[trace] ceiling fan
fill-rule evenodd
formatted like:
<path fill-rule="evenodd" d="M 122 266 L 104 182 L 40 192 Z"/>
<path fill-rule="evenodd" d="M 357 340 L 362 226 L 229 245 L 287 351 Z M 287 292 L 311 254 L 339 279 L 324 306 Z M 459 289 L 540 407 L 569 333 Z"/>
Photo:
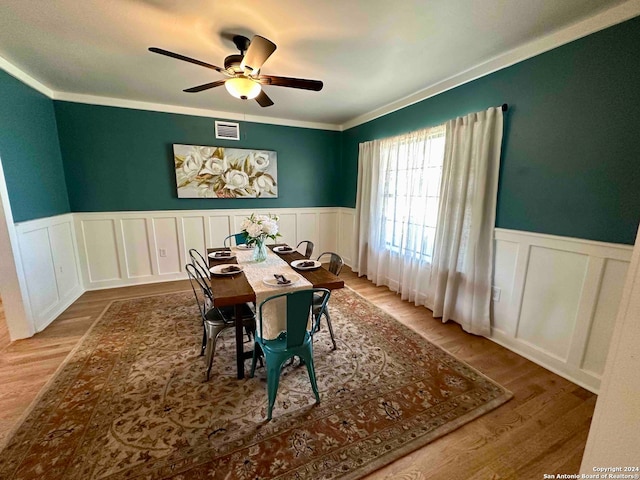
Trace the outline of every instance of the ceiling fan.
<path fill-rule="evenodd" d="M 323 87 L 322 81 L 268 75 L 260 74 L 260 69 L 266 61 L 277 48 L 273 42 L 259 35 L 255 35 L 252 40 L 240 35 L 233 36 L 234 43 L 241 53 L 225 57 L 223 68 L 176 53 L 155 47 L 150 47 L 149 51 L 205 67 L 216 71 L 228 78 L 186 89 L 183 92 L 192 93 L 199 92 L 220 86 L 224 84 L 228 92 L 236 98 L 245 99 L 255 99 L 261 107 L 268 107 L 274 104 L 262 88 L 265 85 L 286 87 L 316 91 L 320 91 Z"/>

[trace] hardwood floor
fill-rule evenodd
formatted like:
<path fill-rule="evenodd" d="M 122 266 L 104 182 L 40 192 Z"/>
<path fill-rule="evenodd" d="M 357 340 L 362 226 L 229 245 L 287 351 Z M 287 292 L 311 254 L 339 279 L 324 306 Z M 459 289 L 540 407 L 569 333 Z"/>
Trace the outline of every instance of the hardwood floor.
<path fill-rule="evenodd" d="M 484 338 L 467 334 L 455 323 L 443 324 L 432 317 L 429 310 L 403 301 L 385 287 L 377 287 L 364 278 L 359 278 L 345 267 L 341 275 L 348 286 L 433 342 L 471 365 L 512 391 L 515 399 L 436 441 L 369 475 L 366 479 L 541 479 L 545 473 L 578 473 L 596 399 L 595 395 Z M 44 331 L 29 339 L 15 342 L 0 351 L 0 440 L 5 436 L 73 348 L 108 304 L 116 299 L 185 290 L 190 285 L 185 281 L 163 283 L 89 292 L 83 295 Z"/>

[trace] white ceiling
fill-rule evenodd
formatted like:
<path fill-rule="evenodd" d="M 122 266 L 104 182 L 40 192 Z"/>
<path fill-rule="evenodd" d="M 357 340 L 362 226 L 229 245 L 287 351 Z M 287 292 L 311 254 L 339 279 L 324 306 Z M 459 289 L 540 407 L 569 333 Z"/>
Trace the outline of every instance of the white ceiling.
<path fill-rule="evenodd" d="M 292 120 L 339 125 L 439 83 L 515 49 L 624 2 L 617 0 L 330 0 L 2 0 L 0 11 L 0 56 L 56 93 L 64 92 Z M 264 88 L 276 105 L 263 109 L 255 102 L 232 98 L 223 87 L 195 94 L 182 93 L 182 89 L 224 78 L 217 72 L 146 51 L 152 45 L 221 66 L 225 56 L 238 52 L 227 35 L 240 33 L 250 38 L 259 33 L 279 46 L 260 73 L 323 80 L 324 88 L 320 93 L 279 87 Z"/>

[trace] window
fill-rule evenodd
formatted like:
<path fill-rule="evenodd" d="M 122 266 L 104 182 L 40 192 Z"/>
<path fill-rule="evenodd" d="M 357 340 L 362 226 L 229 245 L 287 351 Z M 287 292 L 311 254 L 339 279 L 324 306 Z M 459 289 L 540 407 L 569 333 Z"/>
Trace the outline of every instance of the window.
<path fill-rule="evenodd" d="M 380 193 L 383 206 L 384 240 L 387 250 L 406 256 L 411 256 L 419 260 L 430 261 L 432 257 L 439 203 L 440 185 L 444 155 L 445 141 L 445 128 L 441 126 L 389 139 L 382 142 L 380 148 L 380 154 L 383 167 L 380 182 Z"/>

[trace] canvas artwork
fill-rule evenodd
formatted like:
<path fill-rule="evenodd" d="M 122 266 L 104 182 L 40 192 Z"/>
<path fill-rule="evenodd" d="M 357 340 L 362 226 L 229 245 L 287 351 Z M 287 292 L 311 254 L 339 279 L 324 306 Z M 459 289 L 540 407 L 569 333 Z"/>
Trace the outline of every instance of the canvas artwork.
<path fill-rule="evenodd" d="M 173 144 L 178 198 L 277 198 L 277 155 L 276 151 L 243 149 L 208 146 L 200 146 Z"/>

